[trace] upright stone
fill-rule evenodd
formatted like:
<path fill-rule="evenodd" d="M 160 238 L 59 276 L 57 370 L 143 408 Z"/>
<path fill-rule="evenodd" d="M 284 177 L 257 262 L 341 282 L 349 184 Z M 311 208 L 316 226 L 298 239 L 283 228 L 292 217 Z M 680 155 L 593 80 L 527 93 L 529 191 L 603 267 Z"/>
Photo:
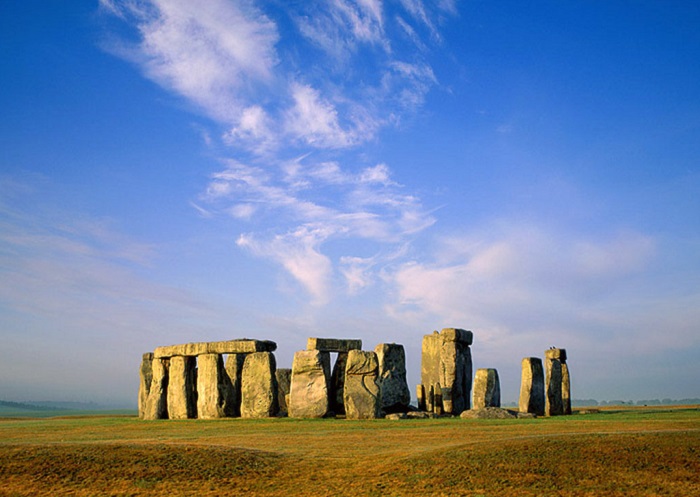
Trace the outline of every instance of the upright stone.
<path fill-rule="evenodd" d="M 477 369 L 475 377 L 473 399 L 473 409 L 483 409 L 487 407 L 500 407 L 500 384 L 498 374 L 496 369 L 487 368 L 489 369 Z"/>
<path fill-rule="evenodd" d="M 519 402 L 519 411 L 523 413 L 532 413 L 540 416 L 545 414 L 545 399 L 544 376 L 543 367 L 541 359 L 533 357 L 522 358 L 522 365 L 521 384 Z"/>
<path fill-rule="evenodd" d="M 391 413 L 406 412 L 410 404 L 410 393 L 406 378 L 406 366 L 405 351 L 403 345 L 393 343 L 389 344 L 380 344 L 375 347 L 375 351 L 378 361 L 378 382 L 380 387 L 381 397 L 381 409 L 386 413 Z"/>
<path fill-rule="evenodd" d="M 231 416 L 238 417 L 241 415 L 241 387 L 243 366 L 247 354 L 241 353 L 236 354 L 228 354 L 225 364 L 225 371 L 228 377 L 230 384 L 229 403 L 231 407 L 229 411 Z"/>
<path fill-rule="evenodd" d="M 144 419 L 152 420 L 159 419 L 168 419 L 167 393 L 169 378 L 169 359 L 154 359 L 152 363 L 152 379 L 146 406 L 144 412 Z"/>
<path fill-rule="evenodd" d="M 198 417 L 204 419 L 230 417 L 234 415 L 233 386 L 224 366 L 222 354 L 203 354 L 198 357 L 197 390 L 198 394 L 197 403 Z"/>
<path fill-rule="evenodd" d="M 471 331 L 455 328 L 446 328 L 438 332 L 424 336 L 422 346 L 421 378 L 424 394 L 424 402 L 419 407 L 424 410 L 436 412 L 443 411 L 449 414 L 458 414 L 469 407 L 471 394 L 472 368 L 470 346 L 474 337 Z"/>
<path fill-rule="evenodd" d="M 288 408 L 289 417 L 300 418 L 322 418 L 328 413 L 329 405 L 330 359 L 330 353 L 317 350 L 296 351 L 293 362 Z"/>
<path fill-rule="evenodd" d="M 276 376 L 276 361 L 272 352 L 255 352 L 247 355 L 244 362 L 241 384 L 241 418 L 263 418 L 276 416 L 278 411 L 278 392 Z"/>
<path fill-rule="evenodd" d="M 547 389 L 546 393 L 545 414 L 548 416 L 562 415 L 564 411 L 562 400 L 562 367 L 560 349 L 549 349 L 545 351 L 545 378 Z"/>
<path fill-rule="evenodd" d="M 344 392 L 344 402 L 347 419 L 375 419 L 381 416 L 380 405 L 381 401 L 380 388 L 377 383 L 378 367 L 377 353 L 357 350 L 351 350 L 348 354 Z"/>
<path fill-rule="evenodd" d="M 167 393 L 168 415 L 169 419 L 181 419 L 196 418 L 196 359 L 192 357 L 177 356 L 170 359 L 169 380 Z"/>
<path fill-rule="evenodd" d="M 330 410 L 336 414 L 345 414 L 344 399 L 345 370 L 347 363 L 348 352 L 338 352 L 336 360 L 332 370 L 330 386 L 329 401 L 330 399 Z"/>
<path fill-rule="evenodd" d="M 288 408 L 286 399 L 290 392 L 291 379 L 292 369 L 286 368 L 278 368 L 275 373 L 278 387 L 278 393 L 279 415 L 288 414 Z"/>
<path fill-rule="evenodd" d="M 565 361 L 561 363 L 562 375 L 562 402 L 563 414 L 568 415 L 572 415 L 571 399 L 570 388 L 571 390 L 569 370 L 568 365 Z"/>
<path fill-rule="evenodd" d="M 140 366 L 139 375 L 140 380 L 139 385 L 138 410 L 139 418 L 144 418 L 144 414 L 153 376 L 152 371 L 153 353 L 144 353 L 142 357 L 142 361 Z"/>

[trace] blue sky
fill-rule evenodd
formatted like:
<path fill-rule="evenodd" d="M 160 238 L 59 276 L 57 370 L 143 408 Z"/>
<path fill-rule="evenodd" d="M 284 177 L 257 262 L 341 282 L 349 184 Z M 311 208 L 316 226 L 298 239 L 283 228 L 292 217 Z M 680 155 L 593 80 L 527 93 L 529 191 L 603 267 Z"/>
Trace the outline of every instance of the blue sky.
<path fill-rule="evenodd" d="M 446 326 L 473 330 L 474 367 L 498 367 L 504 400 L 517 400 L 521 357 L 540 356 L 551 345 L 568 348 L 574 398 L 627 399 L 700 397 L 700 64 L 700 5 L 690 1 L 530 2 L 333 0 L 320 2 L 144 0 L 69 2 L 31 0 L 0 5 L 0 327 L 0 397 L 13 400 L 89 400 L 135 405 L 139 356 L 159 345 L 246 337 L 276 340 L 278 366 L 288 367 L 309 336 L 361 338 L 367 350 L 384 341 L 406 346 L 411 391 L 419 380 L 421 336 Z"/>

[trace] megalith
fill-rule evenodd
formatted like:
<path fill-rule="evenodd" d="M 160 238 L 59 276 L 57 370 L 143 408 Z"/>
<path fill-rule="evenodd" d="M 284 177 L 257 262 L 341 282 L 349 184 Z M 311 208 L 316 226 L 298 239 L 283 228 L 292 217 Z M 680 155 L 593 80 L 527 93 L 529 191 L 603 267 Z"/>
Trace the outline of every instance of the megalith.
<path fill-rule="evenodd" d="M 288 408 L 286 399 L 290 392 L 291 379 L 292 369 L 288 368 L 279 368 L 275 371 L 278 388 L 278 393 L 279 415 L 286 415 L 288 412 Z"/>
<path fill-rule="evenodd" d="M 471 331 L 455 328 L 446 328 L 423 337 L 421 367 L 421 386 L 417 389 L 419 408 L 429 412 L 457 414 L 470 407 L 472 375 L 472 364 L 470 346 L 473 340 L 473 335 Z"/>
<path fill-rule="evenodd" d="M 196 361 L 195 357 L 179 356 L 170 358 L 169 379 L 167 394 L 168 415 L 169 419 L 185 419 L 197 417 L 196 380 Z"/>
<path fill-rule="evenodd" d="M 380 405 L 381 401 L 380 388 L 377 383 L 379 366 L 376 353 L 372 351 L 351 350 L 348 354 L 347 365 L 345 373 L 344 400 L 346 419 L 373 419 L 381 417 L 381 410 Z"/>
<path fill-rule="evenodd" d="M 498 374 L 496 369 L 488 368 L 477 369 L 474 382 L 473 403 L 473 409 L 483 409 L 487 407 L 500 407 L 500 384 Z"/>
<path fill-rule="evenodd" d="M 405 351 L 403 345 L 392 343 L 379 344 L 375 347 L 378 363 L 378 379 L 381 395 L 381 409 L 386 413 L 391 413 L 406 412 L 410 404 L 410 393 L 406 378 L 406 366 Z"/>
<path fill-rule="evenodd" d="M 234 416 L 234 409 L 233 388 L 229 377 L 225 369 L 222 354 L 211 353 L 213 354 L 202 354 L 197 357 L 198 370 L 197 375 L 197 412 L 199 418 L 206 419 L 229 417 Z"/>
<path fill-rule="evenodd" d="M 292 373 L 288 406 L 288 416 L 298 418 L 322 418 L 328 413 L 329 405 L 330 359 L 330 353 L 318 350 L 305 350 L 296 352 L 293 359 Z"/>
<path fill-rule="evenodd" d="M 276 416 L 278 411 L 278 392 L 276 376 L 276 361 L 272 352 L 256 352 L 247 355 L 244 362 L 241 380 L 241 401 L 240 412 L 242 418 L 260 418 Z"/>
<path fill-rule="evenodd" d="M 246 353 L 236 353 L 234 354 L 228 354 L 225 364 L 225 370 L 230 386 L 228 394 L 230 407 L 229 411 L 231 416 L 236 417 L 240 416 L 241 400 L 241 392 L 242 374 L 244 362 L 247 355 Z"/>
<path fill-rule="evenodd" d="M 545 351 L 545 373 L 546 391 L 545 414 L 549 416 L 561 415 L 564 414 L 564 408 L 562 400 L 562 364 L 560 360 L 561 354 L 560 349 L 551 348 Z"/>
<path fill-rule="evenodd" d="M 541 359 L 533 357 L 522 358 L 521 369 L 522 369 L 521 378 L 521 384 L 519 402 L 519 411 L 523 413 L 531 413 L 540 416 L 545 414 L 545 399 L 544 376 L 543 367 Z"/>
<path fill-rule="evenodd" d="M 169 359 L 164 358 L 162 359 L 154 359 L 152 362 L 152 379 L 144 413 L 144 419 L 151 420 L 168 418 L 167 394 L 169 378 Z"/>
<path fill-rule="evenodd" d="M 363 342 L 359 339 L 322 338 L 312 337 L 307 339 L 307 350 L 317 350 L 330 353 L 337 353 L 337 357 L 333 365 L 329 387 L 329 410 L 335 414 L 344 414 L 345 410 L 343 400 L 345 373 L 348 352 L 351 350 L 360 350 Z"/>
<path fill-rule="evenodd" d="M 151 385 L 152 377 L 152 371 L 153 353 L 143 353 L 139 373 L 139 378 L 138 411 L 139 418 L 143 418 Z"/>

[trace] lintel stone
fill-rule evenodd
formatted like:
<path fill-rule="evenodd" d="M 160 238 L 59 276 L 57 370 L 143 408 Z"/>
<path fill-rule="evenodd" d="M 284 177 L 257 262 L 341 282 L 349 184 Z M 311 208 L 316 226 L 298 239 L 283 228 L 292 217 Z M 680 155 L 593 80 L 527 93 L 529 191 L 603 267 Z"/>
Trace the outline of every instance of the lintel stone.
<path fill-rule="evenodd" d="M 307 350 L 317 350 L 325 352 L 348 352 L 351 350 L 361 350 L 362 346 L 362 342 L 361 339 L 346 339 L 324 338 L 309 338 L 307 342 Z"/>
<path fill-rule="evenodd" d="M 473 342 L 473 333 L 468 330 L 453 328 L 445 328 L 440 331 L 439 335 L 443 341 L 449 341 L 465 343 L 467 345 L 471 345 Z"/>
<path fill-rule="evenodd" d="M 195 356 L 207 354 L 232 354 L 262 352 L 272 352 L 276 350 L 277 346 L 275 342 L 264 340 L 242 339 L 213 342 L 200 342 L 158 347 L 154 351 L 154 358 L 164 358 L 178 356 Z"/>

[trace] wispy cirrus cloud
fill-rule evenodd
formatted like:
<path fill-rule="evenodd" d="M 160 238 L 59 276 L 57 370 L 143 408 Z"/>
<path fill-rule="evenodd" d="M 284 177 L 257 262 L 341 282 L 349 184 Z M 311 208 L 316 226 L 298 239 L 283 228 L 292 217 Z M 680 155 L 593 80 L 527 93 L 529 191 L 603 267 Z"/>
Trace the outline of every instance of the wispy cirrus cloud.
<path fill-rule="evenodd" d="M 225 214 L 246 223 L 237 245 L 253 254 L 276 262 L 304 287 L 318 304 L 326 301 L 336 275 L 344 275 L 346 288 L 355 293 L 375 280 L 374 272 L 380 269 L 385 256 L 436 221 L 417 197 L 393 180 L 387 165 L 360 166 L 346 154 L 376 137 L 380 129 L 400 122 L 403 116 L 423 106 L 425 95 L 439 82 L 424 55 L 436 36 L 442 17 L 453 13 L 440 6 L 431 6 L 415 0 L 389 4 L 374 0 L 338 0 L 274 6 L 262 2 L 213 0 L 196 5 L 184 0 L 102 0 L 102 7 L 137 28 L 137 42 L 112 48 L 141 66 L 146 76 L 195 105 L 222 126 L 221 141 L 230 147 L 232 158 L 223 159 L 226 168 L 215 173 L 195 207 L 202 215 Z M 331 253 L 328 242 L 351 239 L 359 252 Z M 412 41 L 408 49 L 396 50 L 394 42 L 405 44 L 407 32 Z M 315 151 L 322 151 L 328 158 L 317 161 L 307 158 Z M 361 243 L 369 243 L 377 255 L 369 256 Z"/>

